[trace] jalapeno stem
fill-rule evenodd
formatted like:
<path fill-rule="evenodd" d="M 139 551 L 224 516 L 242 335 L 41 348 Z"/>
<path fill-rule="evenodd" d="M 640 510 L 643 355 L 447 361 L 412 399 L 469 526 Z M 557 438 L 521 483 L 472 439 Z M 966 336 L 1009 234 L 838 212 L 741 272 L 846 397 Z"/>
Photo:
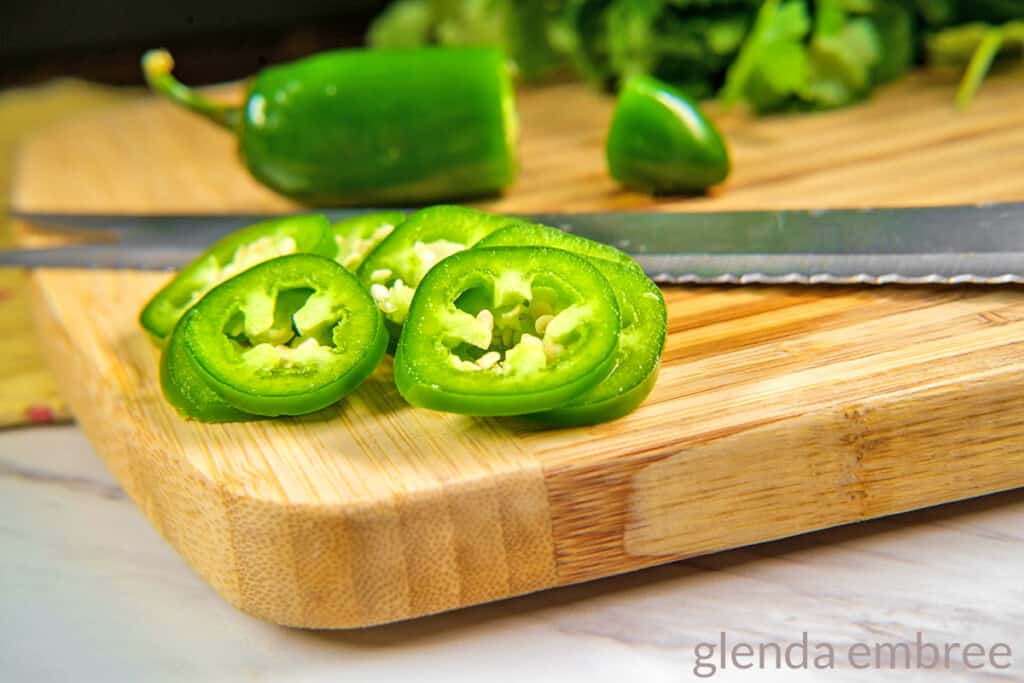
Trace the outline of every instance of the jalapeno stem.
<path fill-rule="evenodd" d="M 174 66 L 174 59 L 166 49 L 154 49 L 146 52 L 142 59 L 143 72 L 147 82 L 154 91 L 163 95 L 172 101 L 206 118 L 231 131 L 236 131 L 240 119 L 241 111 L 240 106 L 215 101 L 207 98 L 177 80 L 171 73 Z"/>

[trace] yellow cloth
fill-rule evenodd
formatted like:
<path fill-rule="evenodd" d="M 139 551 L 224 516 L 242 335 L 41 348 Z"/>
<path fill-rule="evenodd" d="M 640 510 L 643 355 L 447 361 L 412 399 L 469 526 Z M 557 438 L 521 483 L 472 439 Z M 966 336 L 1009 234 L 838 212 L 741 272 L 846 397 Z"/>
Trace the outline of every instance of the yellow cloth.
<path fill-rule="evenodd" d="M 68 419 L 69 415 L 58 395 L 56 383 L 47 370 L 34 337 L 26 272 L 0 268 L 0 427 Z M 72 80 L 58 80 L 40 86 L 0 91 L 0 182 L 5 190 L 0 193 L 0 244 L 10 244 L 11 228 L 6 216 L 10 205 L 10 188 L 17 142 L 24 136 L 59 119 L 136 96 L 136 91 L 125 91 Z"/>

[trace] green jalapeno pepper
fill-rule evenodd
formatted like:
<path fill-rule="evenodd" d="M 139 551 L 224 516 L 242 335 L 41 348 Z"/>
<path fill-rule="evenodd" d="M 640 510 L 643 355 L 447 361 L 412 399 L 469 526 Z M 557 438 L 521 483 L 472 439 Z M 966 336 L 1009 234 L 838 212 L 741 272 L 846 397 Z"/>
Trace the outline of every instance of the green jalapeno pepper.
<path fill-rule="evenodd" d="M 295 254 L 266 261 L 241 273 L 211 290 L 184 315 L 174 333 L 182 338 L 169 345 L 166 373 L 182 397 L 193 398 L 187 383 L 191 374 L 234 409 L 262 416 L 297 415 L 312 412 L 335 403 L 371 374 L 384 355 L 387 339 L 380 312 L 364 288 L 352 274 L 330 258 L 308 254 Z M 217 419 L 212 408 L 208 414 L 191 414 L 201 419 Z M 184 361 L 192 365 L 179 371 L 175 366 Z"/>
<path fill-rule="evenodd" d="M 169 335 L 180 317 L 207 292 L 218 284 L 256 264 L 282 255 L 294 253 L 309 253 L 331 256 L 337 253 L 338 248 L 333 239 L 327 219 L 320 215 L 305 215 L 269 220 L 240 230 L 222 239 L 180 271 L 176 277 L 154 295 L 140 314 L 140 324 L 159 341 Z"/>
<path fill-rule="evenodd" d="M 656 381 L 666 337 L 667 312 L 660 289 L 648 278 L 632 258 L 615 248 L 541 225 L 524 225 L 503 228 L 482 239 L 474 248 L 509 246 L 540 246 L 560 248 L 589 258 L 591 263 L 604 277 L 614 291 L 621 314 L 622 326 L 617 349 L 615 366 L 609 375 L 594 387 L 553 410 L 529 416 L 551 424 L 563 426 L 590 424 L 616 419 L 631 412 L 648 396 Z"/>
<path fill-rule="evenodd" d="M 610 175 L 627 186 L 654 193 L 689 193 L 700 192 L 724 180 L 730 172 L 729 154 L 721 136 L 711 121 L 702 114 L 698 107 L 677 89 L 652 77 L 640 76 L 628 80 L 619 94 L 606 142 L 606 156 Z"/>
<path fill-rule="evenodd" d="M 563 250 L 541 247 L 472 248 L 444 259 L 428 272 L 417 289 L 396 352 L 394 374 L 399 391 L 412 405 L 473 415 L 518 415 L 556 409 L 600 383 L 614 367 L 620 324 L 619 307 L 606 279 L 584 258 Z"/>
<path fill-rule="evenodd" d="M 383 312 L 391 337 L 396 343 L 417 286 L 429 270 L 439 261 L 452 254 L 468 248 L 493 231 L 523 221 L 508 217 L 459 206 L 442 206 L 422 209 L 397 226 L 364 260 L 357 273 L 360 280 L 369 288 L 374 299 Z"/>
<path fill-rule="evenodd" d="M 334 259 L 351 271 L 355 272 L 369 253 L 405 219 L 405 214 L 398 211 L 384 211 L 364 214 L 339 221 L 332 225 L 331 229 L 337 249 Z"/>
<path fill-rule="evenodd" d="M 184 417 L 196 419 L 207 422 L 231 422 L 255 419 L 254 415 L 237 409 L 215 392 L 197 372 L 188 356 L 184 343 L 184 336 L 178 332 L 180 323 L 171 334 L 161 356 L 160 365 L 160 380 L 163 393 L 168 402 Z"/>
<path fill-rule="evenodd" d="M 184 86 L 172 77 L 173 60 L 165 50 L 149 51 L 143 58 L 144 74 L 153 90 L 236 133 L 243 161 L 254 177 L 276 191 L 303 202 L 334 205 L 366 203 L 423 203 L 433 200 L 494 194 L 508 186 L 515 176 L 514 149 L 516 130 L 514 96 L 505 59 L 499 50 L 480 47 L 332 51 L 263 70 L 251 80 L 243 105 L 214 102 Z"/>
<path fill-rule="evenodd" d="M 517 246 L 533 246 L 557 248 L 603 262 L 610 262 L 635 271 L 640 274 L 644 274 L 639 264 L 628 254 L 612 246 L 541 224 L 521 222 L 497 229 L 476 243 L 474 247 Z"/>

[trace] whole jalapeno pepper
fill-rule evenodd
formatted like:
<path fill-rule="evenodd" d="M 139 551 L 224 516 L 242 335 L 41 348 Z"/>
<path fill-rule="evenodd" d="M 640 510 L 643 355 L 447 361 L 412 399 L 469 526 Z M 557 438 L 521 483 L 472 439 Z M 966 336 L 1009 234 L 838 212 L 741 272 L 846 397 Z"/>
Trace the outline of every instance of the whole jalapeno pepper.
<path fill-rule="evenodd" d="M 698 193 L 724 180 L 731 170 L 728 151 L 719 132 L 694 103 L 677 89 L 650 76 L 638 76 L 627 81 L 619 94 L 606 142 L 606 157 L 610 175 L 627 186 L 653 193 Z"/>
<path fill-rule="evenodd" d="M 186 310 L 217 284 L 256 264 L 278 256 L 294 253 L 310 253 L 333 257 L 339 250 L 330 231 L 330 223 L 323 215 L 306 215 L 269 220 L 242 229 L 223 238 L 185 267 L 166 285 L 153 296 L 140 314 L 140 324 L 158 340 L 166 338 Z"/>
<path fill-rule="evenodd" d="M 317 411 L 338 401 L 372 373 L 385 353 L 387 337 L 379 310 L 363 287 L 352 274 L 330 258 L 308 254 L 294 254 L 269 260 L 245 271 L 212 289 L 184 315 L 173 334 L 182 338 L 171 342 L 167 350 L 175 351 L 179 342 L 183 352 L 166 355 L 170 379 L 196 377 L 233 409 L 261 416 L 296 415 Z M 182 361 L 192 364 L 179 372 L 174 366 Z M 188 396 L 187 387 L 179 387 L 179 394 Z"/>
<path fill-rule="evenodd" d="M 468 248 L 490 233 L 504 227 L 522 222 L 521 220 L 460 206 L 441 205 L 420 210 L 398 225 L 365 259 L 357 272 L 359 278 L 368 288 L 384 314 L 387 326 L 394 342 L 397 340 L 417 286 L 429 270 L 439 261 L 452 254 Z"/>
<path fill-rule="evenodd" d="M 351 271 L 355 272 L 369 253 L 405 219 L 405 214 L 399 211 L 380 211 L 356 216 L 336 222 L 330 227 L 337 249 L 334 259 Z"/>
<path fill-rule="evenodd" d="M 621 314 L 621 326 L 614 368 L 598 385 L 549 411 L 534 414 L 529 417 L 554 425 L 568 426 L 598 423 L 622 417 L 636 408 L 650 393 L 657 379 L 666 338 L 667 312 L 661 291 L 643 272 L 637 263 L 626 254 L 612 247 L 542 225 L 524 225 L 503 228 L 482 239 L 474 248 L 510 246 L 542 246 L 563 249 L 589 258 L 592 265 L 604 276 L 615 295 Z"/>
<path fill-rule="evenodd" d="M 554 409 L 573 400 L 601 382 L 614 367 L 620 324 L 619 307 L 607 281 L 586 259 L 563 250 L 540 247 L 498 247 L 466 250 L 444 259 L 428 272 L 416 290 L 395 356 L 394 377 L 400 393 L 411 405 L 472 415 L 519 415 Z"/>
<path fill-rule="evenodd" d="M 328 52 L 262 70 L 251 80 L 243 103 L 230 105 L 210 100 L 172 78 L 173 58 L 164 50 L 152 50 L 143 57 L 143 69 L 151 89 L 236 133 L 242 160 L 256 179 L 280 193 L 306 203 L 331 205 L 421 203 L 450 198 L 496 194 L 513 182 L 516 127 L 513 92 L 505 58 L 499 49 L 480 47 L 431 47 L 387 50 L 354 49 Z"/>

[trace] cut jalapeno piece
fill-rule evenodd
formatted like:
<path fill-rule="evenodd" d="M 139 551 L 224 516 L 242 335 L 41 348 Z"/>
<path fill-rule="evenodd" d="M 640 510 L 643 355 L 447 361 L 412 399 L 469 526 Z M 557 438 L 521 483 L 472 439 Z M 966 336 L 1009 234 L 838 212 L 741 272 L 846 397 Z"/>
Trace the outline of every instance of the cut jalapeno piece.
<path fill-rule="evenodd" d="M 259 263 L 283 255 L 295 253 L 309 253 L 331 256 L 338 251 L 330 234 L 330 224 L 323 215 L 307 215 L 275 219 L 250 226 L 225 237 L 183 269 L 148 302 L 140 315 L 140 324 L 156 338 L 162 340 L 170 334 L 180 317 L 207 292 L 218 284 Z"/>
<path fill-rule="evenodd" d="M 359 279 L 367 286 L 384 315 L 392 337 L 396 341 L 407 316 L 412 299 L 418 284 L 432 267 L 447 256 L 469 248 L 482 238 L 500 228 L 520 222 L 520 220 L 464 207 L 441 205 L 420 210 L 403 222 L 368 255 L 358 270 Z"/>
<path fill-rule="evenodd" d="M 336 222 L 330 227 L 337 250 L 334 259 L 351 271 L 356 271 L 368 254 L 396 228 L 405 218 L 405 214 L 399 211 L 384 211 L 364 214 Z"/>
<path fill-rule="evenodd" d="M 199 379 L 237 410 L 264 416 L 297 415 L 312 412 L 335 403 L 371 374 L 384 355 L 387 339 L 380 312 L 355 276 L 331 259 L 315 255 L 297 254 L 274 259 L 253 267 L 214 288 L 186 313 L 179 326 L 185 353 Z"/>
<path fill-rule="evenodd" d="M 666 336 L 667 313 L 663 297 L 657 285 L 644 275 L 612 263 L 601 263 L 595 261 L 594 265 L 608 281 L 616 294 L 622 317 L 622 324 L 614 369 L 601 383 L 560 407 L 531 416 L 546 423 L 562 426 L 593 424 L 619 418 L 631 412 L 644 401 L 653 389 L 657 379 Z"/>
<path fill-rule="evenodd" d="M 563 250 L 547 248 L 500 247 L 471 249 L 446 258 L 427 273 L 417 289 L 397 350 L 394 375 L 399 391 L 412 405 L 471 415 L 518 415 L 556 409 L 600 383 L 614 367 L 620 325 L 619 307 L 607 281 L 586 259 Z"/>
<path fill-rule="evenodd" d="M 502 228 L 481 239 L 475 246 L 480 247 L 519 246 L 535 246 L 562 249 L 584 257 L 617 264 L 643 274 L 641 266 L 628 254 L 612 246 L 581 237 L 577 235 L 544 225 L 523 222 Z"/>
<path fill-rule="evenodd" d="M 661 291 L 628 255 L 612 247 L 542 225 L 527 225 L 503 228 L 480 241 L 475 248 L 516 245 L 557 247 L 590 258 L 592 264 L 606 278 L 615 294 L 620 309 L 622 325 L 614 369 L 601 383 L 560 407 L 530 416 L 547 423 L 563 426 L 591 424 L 618 418 L 632 411 L 648 396 L 656 381 L 666 337 L 667 313 Z"/>
<path fill-rule="evenodd" d="M 181 328 L 180 323 L 171 334 L 161 356 L 160 365 L 160 382 L 165 398 L 182 416 L 207 422 L 233 422 L 253 419 L 255 416 L 235 408 L 211 388 L 194 367 L 185 349 L 183 335 L 179 332 Z"/>
<path fill-rule="evenodd" d="M 637 76 L 626 81 L 620 91 L 606 141 L 606 159 L 610 175 L 627 186 L 653 193 L 698 193 L 726 179 L 730 171 L 729 153 L 721 135 L 711 120 L 705 117 L 698 106 L 675 87 L 649 76 Z"/>

